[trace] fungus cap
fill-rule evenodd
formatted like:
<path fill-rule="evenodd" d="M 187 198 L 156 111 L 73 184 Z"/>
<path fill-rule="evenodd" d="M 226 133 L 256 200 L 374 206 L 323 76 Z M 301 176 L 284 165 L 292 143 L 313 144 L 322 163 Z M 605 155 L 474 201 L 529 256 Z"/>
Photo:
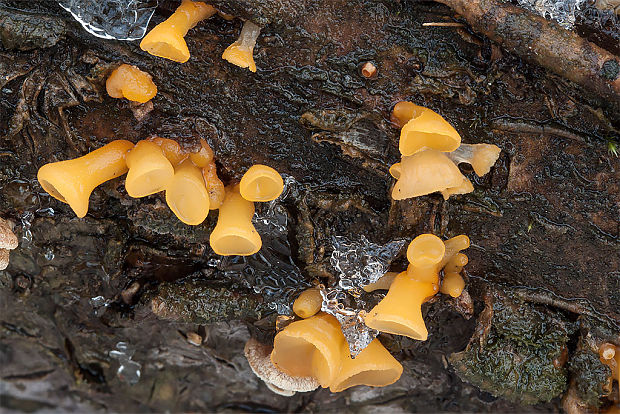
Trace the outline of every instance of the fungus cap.
<path fill-rule="evenodd" d="M 296 315 L 302 318 L 308 318 L 313 316 L 321 310 L 323 299 L 318 288 L 311 288 L 303 291 L 295 300 L 293 304 L 293 310 Z"/>
<path fill-rule="evenodd" d="M 215 162 L 212 162 L 201 170 L 204 178 L 207 190 L 209 194 L 210 202 L 210 209 L 214 210 L 219 208 L 222 204 L 224 200 L 225 196 L 225 189 L 224 185 L 217 175 L 217 172 Z"/>
<path fill-rule="evenodd" d="M 428 298 L 433 296 L 437 291 L 437 287 L 432 283 L 416 281 L 405 272 L 401 272 L 394 280 L 387 294 L 365 317 L 365 323 L 368 327 L 383 332 L 406 336 L 418 340 L 426 340 L 428 335 L 421 311 L 421 305 Z"/>
<path fill-rule="evenodd" d="M 308 377 L 293 377 L 277 369 L 271 361 L 270 355 L 273 349 L 272 347 L 258 342 L 255 338 L 250 338 L 246 343 L 244 349 L 244 353 L 249 364 L 252 370 L 257 377 L 264 381 L 268 388 L 279 395 L 290 396 L 298 392 L 308 392 L 318 388 L 319 384 L 314 378 Z"/>
<path fill-rule="evenodd" d="M 141 70 L 134 65 L 123 64 L 113 71 L 106 81 L 106 89 L 108 94 L 114 98 L 125 98 L 131 101 L 142 103 L 146 103 L 156 95 L 157 91 L 157 87 L 154 83 L 150 74 Z"/>
<path fill-rule="evenodd" d="M 382 387 L 392 384 L 398 380 L 402 374 L 403 368 L 401 364 L 397 361 L 381 343 L 377 338 L 376 338 L 353 359 L 350 354 L 348 344 L 343 344 L 342 352 L 344 355 L 339 372 L 330 385 L 330 392 L 340 392 L 353 386 L 362 385 L 377 387 Z"/>
<path fill-rule="evenodd" d="M 153 137 L 148 140 L 153 142 L 158 145 L 161 149 L 164 155 L 170 162 L 174 166 L 180 164 L 188 156 L 181 148 L 178 142 L 174 140 L 166 138 L 158 137 Z"/>
<path fill-rule="evenodd" d="M 210 245 L 216 254 L 225 256 L 232 255 L 248 256 L 257 253 L 262 246 L 261 238 L 252 223 L 252 218 L 255 210 L 253 202 L 247 200 L 242 197 L 239 192 L 239 185 L 226 188 L 226 194 L 223 202 L 219 209 L 219 214 L 217 224 L 210 236 Z"/>
<path fill-rule="evenodd" d="M 127 155 L 127 165 L 129 168 L 125 183 L 125 187 L 127 192 L 131 197 L 138 198 L 150 195 L 164 190 L 168 185 L 174 176 L 174 167 L 164 154 L 160 146 L 153 142 L 147 140 L 143 140 L 138 142 L 132 150 Z"/>
<path fill-rule="evenodd" d="M 466 194 L 472 192 L 474 189 L 473 185 L 467 177 L 463 177 L 463 181 L 460 185 L 455 187 L 451 187 L 441 191 L 442 197 L 443 195 L 444 200 L 448 200 L 450 196 L 455 195 Z"/>
<path fill-rule="evenodd" d="M 10 250 L 2 248 L 0 248 L 0 270 L 4 270 L 8 267 L 9 263 Z"/>
<path fill-rule="evenodd" d="M 401 164 L 401 174 L 392 191 L 392 199 L 399 200 L 420 196 L 458 186 L 462 184 L 464 177 L 461 173 L 458 168 L 446 155 L 439 151 L 432 149 L 427 149 L 410 156 L 403 157 Z"/>
<path fill-rule="evenodd" d="M 402 166 L 400 162 L 394 164 L 389 168 L 389 172 L 392 177 L 398 180 L 400 178 L 401 174 L 401 170 Z"/>
<path fill-rule="evenodd" d="M 458 164 L 465 162 L 471 164 L 475 173 L 481 177 L 488 173 L 499 157 L 501 149 L 495 145 L 489 144 L 461 144 L 456 150 L 446 155 L 455 163 Z"/>
<path fill-rule="evenodd" d="M 240 193 L 246 200 L 258 202 L 265 202 L 274 200 L 281 195 L 284 187 L 284 183 L 280 174 L 274 169 L 265 165 L 256 164 L 249 168 L 243 176 L 240 183 Z"/>
<path fill-rule="evenodd" d="M 421 110 L 415 110 L 411 119 L 402 127 L 399 143 L 399 150 L 403 156 L 410 156 L 425 148 L 430 148 L 444 152 L 450 152 L 455 150 L 461 145 L 461 138 L 457 131 L 442 117 L 437 113 L 426 107 Z"/>
<path fill-rule="evenodd" d="M 274 337 L 274 348 L 271 354 L 271 360 L 278 369 L 293 377 L 314 377 L 322 387 L 328 387 L 332 382 L 338 372 L 342 359 L 342 348 L 346 342 L 339 323 L 335 317 L 324 313 L 320 313 L 307 319 L 293 322 L 287 326 Z"/>
<path fill-rule="evenodd" d="M 407 259 L 413 266 L 425 267 L 439 264 L 444 256 L 445 252 L 445 244 L 440 238 L 432 234 L 421 234 L 412 240 L 409 245 L 407 251 Z"/>
<path fill-rule="evenodd" d="M 18 247 L 18 240 L 12 230 L 10 223 L 4 219 L 0 218 L 0 249 L 12 250 Z"/>
<path fill-rule="evenodd" d="M 199 170 L 188 158 L 180 164 L 175 170 L 174 176 L 166 187 L 165 199 L 168 205 L 175 215 L 184 223 L 190 225 L 197 225 L 203 222 L 206 218 L 209 212 L 209 208 L 210 200 L 200 168 Z"/>
<path fill-rule="evenodd" d="M 199 151 L 190 154 L 189 156 L 193 163 L 197 166 L 202 168 L 207 167 L 210 163 L 214 162 L 214 154 L 212 149 L 204 139 L 201 139 L 201 147 Z"/>
<path fill-rule="evenodd" d="M 124 140 L 115 140 L 96 150 L 76 159 L 46 164 L 40 168 L 37 174 L 37 179 L 45 191 L 55 198 L 62 202 L 67 203 L 80 219 L 87 214 L 90 194 L 96 187 L 104 182 L 117 177 L 127 172 L 126 155 L 134 146 L 131 142 Z"/>
<path fill-rule="evenodd" d="M 391 114 L 391 120 L 394 124 L 398 125 L 399 128 L 403 128 L 412 118 L 420 115 L 426 108 L 417 105 L 411 102 L 407 101 L 399 101 L 394 107 Z"/>
<path fill-rule="evenodd" d="M 222 58 L 233 64 L 242 68 L 248 68 L 251 72 L 256 72 L 256 67 L 253 56 L 253 51 L 258 37 L 260 33 L 260 27 L 250 21 L 245 21 L 238 40 L 225 49 L 222 55 Z"/>
<path fill-rule="evenodd" d="M 142 40 L 139 47 L 152 55 L 172 60 L 181 63 L 185 62 L 189 59 L 190 54 L 184 37 L 190 29 L 202 20 L 212 16 L 218 11 L 215 8 L 202 2 L 187 0 L 183 0 L 181 4 L 173 14 L 168 19 L 154 27 Z"/>
<path fill-rule="evenodd" d="M 450 295 L 450 296 L 455 298 L 460 296 L 465 287 L 465 283 L 462 277 L 459 273 L 446 273 L 442 282 L 440 289 L 441 293 Z"/>

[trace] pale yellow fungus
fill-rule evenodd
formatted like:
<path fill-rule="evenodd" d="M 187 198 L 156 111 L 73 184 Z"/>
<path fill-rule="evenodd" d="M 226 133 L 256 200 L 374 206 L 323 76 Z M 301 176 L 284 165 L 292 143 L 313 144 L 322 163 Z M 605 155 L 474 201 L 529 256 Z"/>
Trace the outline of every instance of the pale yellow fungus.
<path fill-rule="evenodd" d="M 444 199 L 444 200 L 448 200 L 450 196 L 455 195 L 466 194 L 472 192 L 474 189 L 473 185 L 469 179 L 463 176 L 463 181 L 459 186 L 453 187 L 448 188 L 440 191 Z"/>
<path fill-rule="evenodd" d="M 321 310 L 322 303 L 323 299 L 318 288 L 311 288 L 302 292 L 296 299 L 293 304 L 293 310 L 296 315 L 302 318 L 308 318 L 314 315 Z"/>
<path fill-rule="evenodd" d="M 448 152 L 456 150 L 461 145 L 461 138 L 457 131 L 442 117 L 437 113 L 428 108 L 419 107 L 412 111 L 413 117 L 402 127 L 399 143 L 399 150 L 403 156 L 410 156 L 423 149 L 430 148 L 444 152 Z"/>
<path fill-rule="evenodd" d="M 392 384 L 398 380 L 402 374 L 403 368 L 401 364 L 397 361 L 381 343 L 376 337 L 369 345 L 365 348 L 353 359 L 350 354 L 348 344 L 343 344 L 342 352 L 344 356 L 338 373 L 330 385 L 330 392 L 340 392 L 351 387 L 359 385 L 364 385 L 378 387 L 383 387 Z"/>
<path fill-rule="evenodd" d="M 209 166 L 210 163 L 214 162 L 214 154 L 212 149 L 204 139 L 201 139 L 201 147 L 199 151 L 190 154 L 189 156 L 193 163 L 197 166 L 203 168 Z"/>
<path fill-rule="evenodd" d="M 176 10 L 168 19 L 154 27 L 142 40 L 140 44 L 140 48 L 155 56 L 161 57 L 182 63 L 186 62 L 189 58 L 190 54 L 184 37 L 190 29 L 202 20 L 210 17 L 218 11 L 215 8 L 202 2 L 194 2 L 190 0 L 183 0 L 181 4 Z"/>
<path fill-rule="evenodd" d="M 217 224 L 210 236 L 210 245 L 216 254 L 225 256 L 234 255 L 248 256 L 256 253 L 260 250 L 262 243 L 260 236 L 252 223 L 252 218 L 255 210 L 253 202 L 244 199 L 239 192 L 239 185 L 226 187 L 226 194 L 223 202 L 219 209 L 219 214 Z"/>
<path fill-rule="evenodd" d="M 400 168 L 400 175 L 392 191 L 392 198 L 396 200 L 400 200 L 424 195 L 454 187 L 460 186 L 463 182 L 464 177 L 461 173 L 456 165 L 443 153 L 434 149 L 427 149 L 410 156 L 403 157 Z"/>
<path fill-rule="evenodd" d="M 174 174 L 174 167 L 164 154 L 161 147 L 155 143 L 147 140 L 143 140 L 138 142 L 134 148 L 127 155 L 127 165 L 129 168 L 125 183 L 125 187 L 129 196 L 136 198 L 147 196 L 164 190 L 173 178 Z"/>
<path fill-rule="evenodd" d="M 389 172 L 392 177 L 398 180 L 400 178 L 401 174 L 401 168 L 402 166 L 400 162 L 394 164 L 389 168 Z"/>
<path fill-rule="evenodd" d="M 201 170 L 188 159 L 187 159 L 175 168 L 174 176 L 166 188 L 165 198 L 168 205 L 177 217 L 184 223 L 190 225 L 197 225 L 203 222 L 206 218 L 209 212 L 209 207 L 210 201 Z"/>
<path fill-rule="evenodd" d="M 7 221 L 1 218 L 0 219 L 0 270 L 3 270 L 7 268 L 9 263 L 10 250 L 13 250 L 18 247 L 18 240 L 13 232 L 11 224 Z"/>
<path fill-rule="evenodd" d="M 439 265 L 439 268 L 444 268 L 453 257 L 462 250 L 464 250 L 470 247 L 470 240 L 468 236 L 464 235 L 459 235 L 445 241 L 444 240 L 445 248 L 445 253 L 443 258 Z"/>
<path fill-rule="evenodd" d="M 400 128 L 404 127 L 413 117 L 420 115 L 425 108 L 421 106 L 416 105 L 411 102 L 407 101 L 399 101 L 394 107 L 391 114 L 391 121 L 395 124 Z"/>
<path fill-rule="evenodd" d="M 324 313 L 320 313 L 312 317 L 291 323 L 275 336 L 273 350 L 271 354 L 271 360 L 279 370 L 293 377 L 314 377 L 323 388 L 329 387 L 337 375 L 341 365 L 343 356 L 342 351 L 345 341 L 339 322 L 335 317 Z"/>
<path fill-rule="evenodd" d="M 284 186 L 283 180 L 280 174 L 274 169 L 264 165 L 256 164 L 249 168 L 243 176 L 240 183 L 240 190 L 241 194 L 246 200 L 258 202 L 265 202 L 273 200 L 280 196 L 283 190 Z"/>
<path fill-rule="evenodd" d="M 260 27 L 249 21 L 245 21 L 239 37 L 240 38 L 223 51 L 222 58 L 233 64 L 242 68 L 247 68 L 252 72 L 256 72 L 256 67 L 253 56 L 253 51 L 258 37 L 260 33 Z"/>
<path fill-rule="evenodd" d="M 134 65 L 123 64 L 113 71 L 106 81 L 106 89 L 108 94 L 114 98 L 125 98 L 131 101 L 142 103 L 146 103 L 156 95 L 157 91 L 157 86 L 153 83 L 151 75 L 141 70 Z"/>
<path fill-rule="evenodd" d="M 440 289 L 440 293 L 447 294 L 453 297 L 456 297 L 460 296 L 465 287 L 465 283 L 462 277 L 459 273 L 445 273 Z"/>
<path fill-rule="evenodd" d="M 418 340 L 426 340 L 428 335 L 421 311 L 421 305 L 429 298 L 436 294 L 437 288 L 433 283 L 421 282 L 414 279 L 405 271 L 396 276 L 386 296 L 365 316 L 365 324 L 369 327 L 383 332 L 406 336 Z"/>
<path fill-rule="evenodd" d="M 488 173 L 499 157 L 501 149 L 495 145 L 489 144 L 462 144 L 457 149 L 447 155 L 454 163 L 459 164 L 464 162 L 472 165 L 475 173 L 479 176 L 483 176 Z"/>
<path fill-rule="evenodd" d="M 444 257 L 445 253 L 445 243 L 438 237 L 431 234 L 423 234 L 416 237 L 409 245 L 407 251 L 407 257 L 410 263 L 407 271 L 412 278 L 417 281 L 431 283 L 437 287 L 439 286 L 439 265 Z"/>
<path fill-rule="evenodd" d="M 126 155 L 134 146 L 131 142 L 124 140 L 115 140 L 102 147 L 76 159 L 63 161 L 47 164 L 39 169 L 37 177 L 43 189 L 55 198 L 69 205 L 78 217 L 83 218 L 88 211 L 89 197 L 94 188 L 106 181 L 113 179 L 127 172 Z"/>

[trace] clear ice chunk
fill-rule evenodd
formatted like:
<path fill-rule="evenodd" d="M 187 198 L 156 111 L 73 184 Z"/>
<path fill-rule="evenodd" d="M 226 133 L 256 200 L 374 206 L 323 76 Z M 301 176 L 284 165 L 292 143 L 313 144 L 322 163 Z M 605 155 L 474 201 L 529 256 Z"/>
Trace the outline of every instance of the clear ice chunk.
<path fill-rule="evenodd" d="M 134 40 L 141 39 L 145 35 L 148 25 L 158 3 L 157 0 L 59 0 L 59 5 L 66 10 L 83 26 L 85 30 L 97 37 L 106 39 L 127 40 Z"/>
<path fill-rule="evenodd" d="M 117 370 L 117 375 L 120 380 L 130 385 L 134 385 L 139 381 L 141 374 L 141 364 L 132 360 L 132 357 L 135 352 L 126 342 L 118 342 L 116 345 L 116 349 L 109 351 L 109 356 L 114 359 L 118 360 L 119 364 L 119 368 Z"/>
<path fill-rule="evenodd" d="M 519 5 L 547 19 L 551 19 L 557 22 L 558 24 L 567 29 L 572 29 L 575 23 L 576 17 L 576 12 L 585 7 L 588 0 L 517 0 Z"/>

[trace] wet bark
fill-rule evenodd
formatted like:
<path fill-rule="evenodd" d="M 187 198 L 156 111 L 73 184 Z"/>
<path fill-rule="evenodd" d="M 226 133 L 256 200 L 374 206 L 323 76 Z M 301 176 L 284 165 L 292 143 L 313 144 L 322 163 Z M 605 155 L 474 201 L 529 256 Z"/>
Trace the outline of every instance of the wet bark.
<path fill-rule="evenodd" d="M 557 409 L 568 382 L 601 368 L 577 362 L 559 371 L 546 403 L 530 399 L 534 388 L 516 394 L 492 389 L 454 368 L 447 357 L 466 348 L 490 291 L 508 291 L 514 300 L 572 326 L 564 331 L 568 362 L 581 351 L 576 345 L 584 336 L 616 340 L 620 315 L 620 160 L 608 152 L 607 143 L 618 139 L 619 118 L 586 89 L 525 61 L 470 28 L 424 27 L 421 23 L 453 19 L 453 11 L 440 4 L 384 1 L 262 2 L 229 1 L 221 8 L 264 25 L 255 53 L 257 74 L 232 66 L 220 58 L 223 49 L 236 40 L 242 21 L 213 18 L 201 23 L 186 36 L 193 57 L 184 65 L 149 56 L 136 43 L 94 39 L 54 3 L 0 2 L 0 214 L 15 223 L 21 246 L 11 252 L 9 269 L 0 273 L 0 389 L 2 406 L 25 411 L 43 409 L 130 411 L 210 411 L 223 409 L 254 411 L 370 411 L 378 407 L 414 411 L 489 411 Z M 429 231 L 446 238 L 464 233 L 470 236 L 468 288 L 476 318 L 465 319 L 469 305 L 441 296 L 424 308 L 430 335 L 426 343 L 386 336 L 382 340 L 404 365 L 403 378 L 393 386 L 377 389 L 359 387 L 336 395 L 322 390 L 287 398 L 270 393 L 252 373 L 243 356 L 243 345 L 251 334 L 267 341 L 274 331 L 275 312 L 315 279 L 333 284 L 329 263 L 332 235 L 363 236 L 378 244 L 412 236 Z M 46 163 L 79 156 L 117 138 L 136 142 L 153 134 L 176 139 L 188 148 L 196 148 L 202 137 L 214 148 L 221 178 L 230 184 L 254 163 L 267 163 L 292 178 L 286 196 L 270 211 L 262 205 L 258 216 L 278 221 L 282 228 L 263 227 L 263 254 L 246 260 L 215 257 L 207 242 L 217 214 L 198 227 L 185 226 L 174 218 L 159 194 L 138 200 L 128 197 L 119 178 L 93 191 L 88 217 L 76 220 L 69 207 L 49 197 L 36 182 L 36 170 Z M 398 131 L 389 124 L 390 108 L 403 98 L 433 108 L 452 123 L 467 143 L 489 142 L 503 149 L 497 165 L 482 179 L 463 166 L 476 191 L 444 201 L 439 194 L 398 202 L 390 201 L 388 166 L 398 160 Z M 122 61 L 150 72 L 159 89 L 151 112 L 138 122 L 128 103 L 106 95 L 104 82 L 112 67 Z M 360 66 L 369 60 L 375 64 L 379 75 L 369 80 L 360 75 Z M 164 1 L 151 24 L 163 20 L 175 3 Z M 538 326 L 548 319 L 529 318 L 529 313 L 516 316 Z M 402 255 L 393 262 L 393 270 L 402 270 Z M 498 373 L 489 368 L 485 380 Z"/>

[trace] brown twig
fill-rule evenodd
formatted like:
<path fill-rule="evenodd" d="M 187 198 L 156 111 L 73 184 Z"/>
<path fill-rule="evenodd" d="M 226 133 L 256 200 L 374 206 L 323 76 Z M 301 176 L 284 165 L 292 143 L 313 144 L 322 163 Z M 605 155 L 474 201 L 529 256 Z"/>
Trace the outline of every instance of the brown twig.
<path fill-rule="evenodd" d="M 470 25 L 476 30 L 524 58 L 579 84 L 618 105 L 620 104 L 620 59 L 607 51 L 591 43 L 572 32 L 564 29 L 555 23 L 547 20 L 528 11 L 500 0 L 436 0 L 446 5 L 465 18 Z"/>

